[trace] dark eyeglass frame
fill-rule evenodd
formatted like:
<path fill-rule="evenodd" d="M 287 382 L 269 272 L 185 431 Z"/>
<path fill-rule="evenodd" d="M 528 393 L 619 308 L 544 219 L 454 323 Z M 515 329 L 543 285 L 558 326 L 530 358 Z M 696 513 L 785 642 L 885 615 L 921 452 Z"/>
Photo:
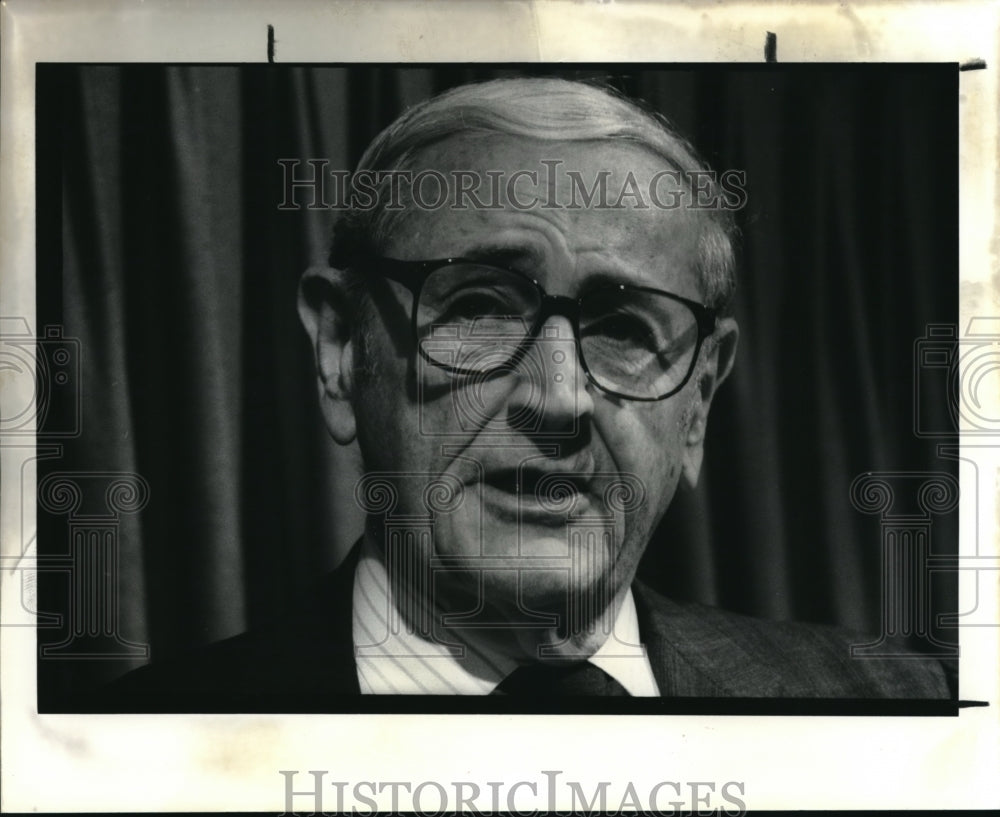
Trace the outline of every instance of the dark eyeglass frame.
<path fill-rule="evenodd" d="M 524 355 L 548 318 L 557 315 L 567 318 L 572 325 L 578 360 L 589 382 L 603 392 L 628 400 L 654 402 L 670 398 L 686 385 L 694 371 L 704 340 L 713 334 L 716 327 L 717 311 L 697 302 L 665 290 L 630 284 L 603 284 L 588 290 L 577 298 L 548 294 L 537 280 L 518 270 L 494 263 L 462 257 L 410 261 L 384 257 L 367 257 L 355 266 L 401 284 L 412 293 L 411 322 L 412 337 L 422 357 L 430 363 L 444 370 L 460 374 L 479 373 L 441 363 L 428 356 L 423 349 L 418 332 L 418 309 L 421 291 L 428 277 L 439 269 L 460 264 L 474 265 L 498 270 L 519 277 L 534 286 L 540 295 L 540 310 L 537 318 L 509 362 L 516 364 Z M 691 310 L 696 320 L 698 331 L 694 352 L 687 372 L 682 380 L 668 392 L 654 397 L 641 397 L 617 392 L 601 384 L 589 369 L 581 344 L 579 320 L 583 302 L 598 293 L 609 291 L 627 291 L 651 293 L 666 297 L 682 304 Z"/>

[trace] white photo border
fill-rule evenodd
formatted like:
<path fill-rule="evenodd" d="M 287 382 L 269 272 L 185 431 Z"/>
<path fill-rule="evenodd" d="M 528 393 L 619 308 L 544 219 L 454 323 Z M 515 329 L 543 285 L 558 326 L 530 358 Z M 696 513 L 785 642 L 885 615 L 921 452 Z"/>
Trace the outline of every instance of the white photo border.
<path fill-rule="evenodd" d="M 748 809 L 815 809 L 984 808 L 1000 804 L 1000 742 L 998 633 L 989 627 L 961 628 L 961 699 L 990 702 L 951 718 L 490 716 L 488 738 L 480 716 L 354 715 L 269 716 L 37 715 L 35 700 L 35 633 L 30 627 L 0 627 L 0 698 L 3 811 L 285 811 L 285 781 L 279 770 L 300 770 L 297 788 L 308 787 L 307 770 L 328 770 L 328 781 L 475 781 L 544 781 L 544 770 L 559 770 L 567 781 L 629 783 L 646 792 L 659 781 L 740 781 Z M 791 2 L 780 6 L 668 4 L 653 2 L 325 2 L 172 4 L 168 2 L 73 3 L 8 0 L 1 5 L 0 166 L 0 302 L 4 316 L 34 315 L 34 68 L 36 62 L 265 62 L 267 26 L 274 25 L 276 60 L 283 62 L 727 61 L 762 62 L 767 31 L 776 33 L 778 61 L 985 61 L 985 70 L 963 71 L 960 80 L 961 322 L 1000 315 L 997 263 L 998 126 L 1000 9 L 990 3 L 818 5 Z M 972 491 L 964 465 L 960 553 L 997 559 L 999 438 L 962 439 L 981 479 L 995 481 Z M 34 526 L 21 524 L 21 508 L 34 508 L 34 496 L 2 493 L 2 591 L 18 588 Z M 33 485 L 32 444 L 3 441 L 1 485 Z M 1000 622 L 997 571 L 960 583 L 965 607 L 974 602 Z M 526 809 L 550 807 L 543 790 L 522 789 L 517 806 Z M 4 622 L 20 602 L 20 591 L 0 593 Z M 7 408 L 25 397 L 8 392 L 1 399 Z M 390 801 L 387 791 L 376 799 L 384 810 Z"/>

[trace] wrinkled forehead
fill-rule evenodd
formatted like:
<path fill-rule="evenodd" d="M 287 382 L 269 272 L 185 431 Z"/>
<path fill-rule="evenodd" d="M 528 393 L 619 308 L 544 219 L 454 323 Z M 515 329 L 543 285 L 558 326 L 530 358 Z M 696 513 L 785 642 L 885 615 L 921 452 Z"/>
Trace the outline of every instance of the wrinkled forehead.
<path fill-rule="evenodd" d="M 513 208 L 524 208 L 537 198 L 540 206 L 582 209 L 672 209 L 681 192 L 688 187 L 682 168 L 644 145 L 621 139 L 574 141 L 557 141 L 488 133 L 462 133 L 416 151 L 405 164 L 406 174 L 412 177 L 407 203 L 425 204 L 437 194 L 436 188 L 448 184 L 448 203 L 459 207 L 472 204 L 474 199 Z"/>
<path fill-rule="evenodd" d="M 555 142 L 512 136 L 453 137 L 426 148 L 405 166 L 410 176 L 400 187 L 400 208 L 386 214 L 383 252 L 389 256 L 413 260 L 462 255 L 468 257 L 482 255 L 484 248 L 498 248 L 531 257 L 532 272 L 551 266 L 610 274 L 653 287 L 681 288 L 693 298 L 701 295 L 695 276 L 700 232 L 697 213 L 674 200 L 685 187 L 673 174 L 675 168 L 652 151 L 634 143 L 619 141 Z"/>
<path fill-rule="evenodd" d="M 556 141 L 492 134 L 462 134 L 439 141 L 412 155 L 404 166 L 395 193 L 397 207 L 385 212 L 389 236 L 415 232 L 423 236 L 431 229 L 463 223 L 498 227 L 518 216 L 543 218 L 568 233 L 598 231 L 605 236 L 646 234 L 650 241 L 677 240 L 679 234 L 700 233 L 698 213 L 693 209 L 688 180 L 673 163 L 643 145 L 623 140 Z"/>

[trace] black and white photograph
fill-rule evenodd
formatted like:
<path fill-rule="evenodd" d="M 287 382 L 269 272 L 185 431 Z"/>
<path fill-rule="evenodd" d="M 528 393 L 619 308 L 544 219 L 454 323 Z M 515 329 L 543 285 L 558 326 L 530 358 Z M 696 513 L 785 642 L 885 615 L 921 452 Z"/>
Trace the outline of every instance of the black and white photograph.
<path fill-rule="evenodd" d="M 42 783 L 58 773 L 92 793 L 114 768 L 132 770 L 81 803 L 86 810 L 444 811 L 641 811 L 936 807 L 1000 757 L 989 677 L 996 660 L 995 539 L 1000 323 L 995 272 L 976 271 L 994 214 L 973 208 L 997 188 L 996 167 L 973 163 L 997 132 L 996 117 L 968 115 L 995 70 L 993 51 L 904 56 L 852 17 L 860 58 L 803 44 L 800 24 L 741 27 L 700 29 L 732 37 L 707 63 L 687 49 L 631 52 L 642 19 L 675 35 L 694 19 L 609 8 L 607 43 L 568 47 L 540 5 L 466 5 L 454 23 L 474 21 L 464 47 L 448 47 L 432 23 L 448 4 L 414 4 L 413 29 L 338 3 L 315 17 L 315 34 L 385 31 L 384 48 L 296 49 L 291 17 L 231 13 L 231 39 L 253 30 L 253 61 L 236 55 L 214 16 L 188 47 L 161 37 L 91 53 L 19 35 L 33 61 L 7 57 L 4 144 L 6 266 L 0 345 L 3 400 L 4 759 L 26 746 L 5 777 L 19 809 L 67 811 L 71 791 Z M 546 48 L 468 51 L 504 19 L 547 31 Z M 901 781 L 918 765 L 949 770 L 936 793 Z M 149 34 L 145 9 L 93 31 Z M 578 3 L 566 16 L 594 35 L 599 12 Z M 851 780 L 835 793 L 817 789 L 821 769 Z M 34 783 L 25 768 L 48 755 Z"/>
<path fill-rule="evenodd" d="M 927 561 L 957 553 L 957 459 L 940 456 L 950 423 L 948 366 L 957 349 L 957 65 L 764 66 L 38 66 L 39 316 L 78 359 L 76 389 L 53 393 L 50 423 L 81 419 L 62 456 L 39 463 L 39 555 L 72 562 L 72 570 L 40 574 L 40 609 L 59 611 L 62 626 L 39 628 L 39 710 L 233 712 L 468 711 L 448 696 L 493 696 L 473 711 L 714 711 L 713 699 L 739 699 L 748 711 L 782 711 L 778 701 L 915 702 L 957 699 L 957 642 L 935 623 L 957 610 L 954 573 L 932 574 Z"/>

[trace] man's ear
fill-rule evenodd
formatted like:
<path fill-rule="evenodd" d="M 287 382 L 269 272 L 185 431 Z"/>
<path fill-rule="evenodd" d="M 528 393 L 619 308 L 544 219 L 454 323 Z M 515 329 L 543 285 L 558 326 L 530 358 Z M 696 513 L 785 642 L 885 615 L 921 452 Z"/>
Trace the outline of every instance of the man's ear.
<path fill-rule="evenodd" d="M 707 420 L 712 400 L 719 386 L 730 373 L 735 357 L 739 333 L 736 321 L 732 317 L 718 320 L 715 333 L 708 341 L 711 345 L 706 351 L 706 359 L 701 369 L 696 383 L 698 394 L 692 397 L 691 415 L 687 423 L 682 471 L 685 480 L 692 489 L 697 483 L 703 459 Z"/>
<path fill-rule="evenodd" d="M 320 405 L 329 432 L 338 443 L 345 445 L 353 441 L 356 435 L 356 421 L 352 399 L 354 395 L 354 346 L 352 338 L 357 316 L 353 314 L 347 292 L 346 276 L 343 271 L 327 267 L 313 267 L 305 272 L 300 281 L 298 295 L 298 312 L 313 349 L 318 381 Z"/>

